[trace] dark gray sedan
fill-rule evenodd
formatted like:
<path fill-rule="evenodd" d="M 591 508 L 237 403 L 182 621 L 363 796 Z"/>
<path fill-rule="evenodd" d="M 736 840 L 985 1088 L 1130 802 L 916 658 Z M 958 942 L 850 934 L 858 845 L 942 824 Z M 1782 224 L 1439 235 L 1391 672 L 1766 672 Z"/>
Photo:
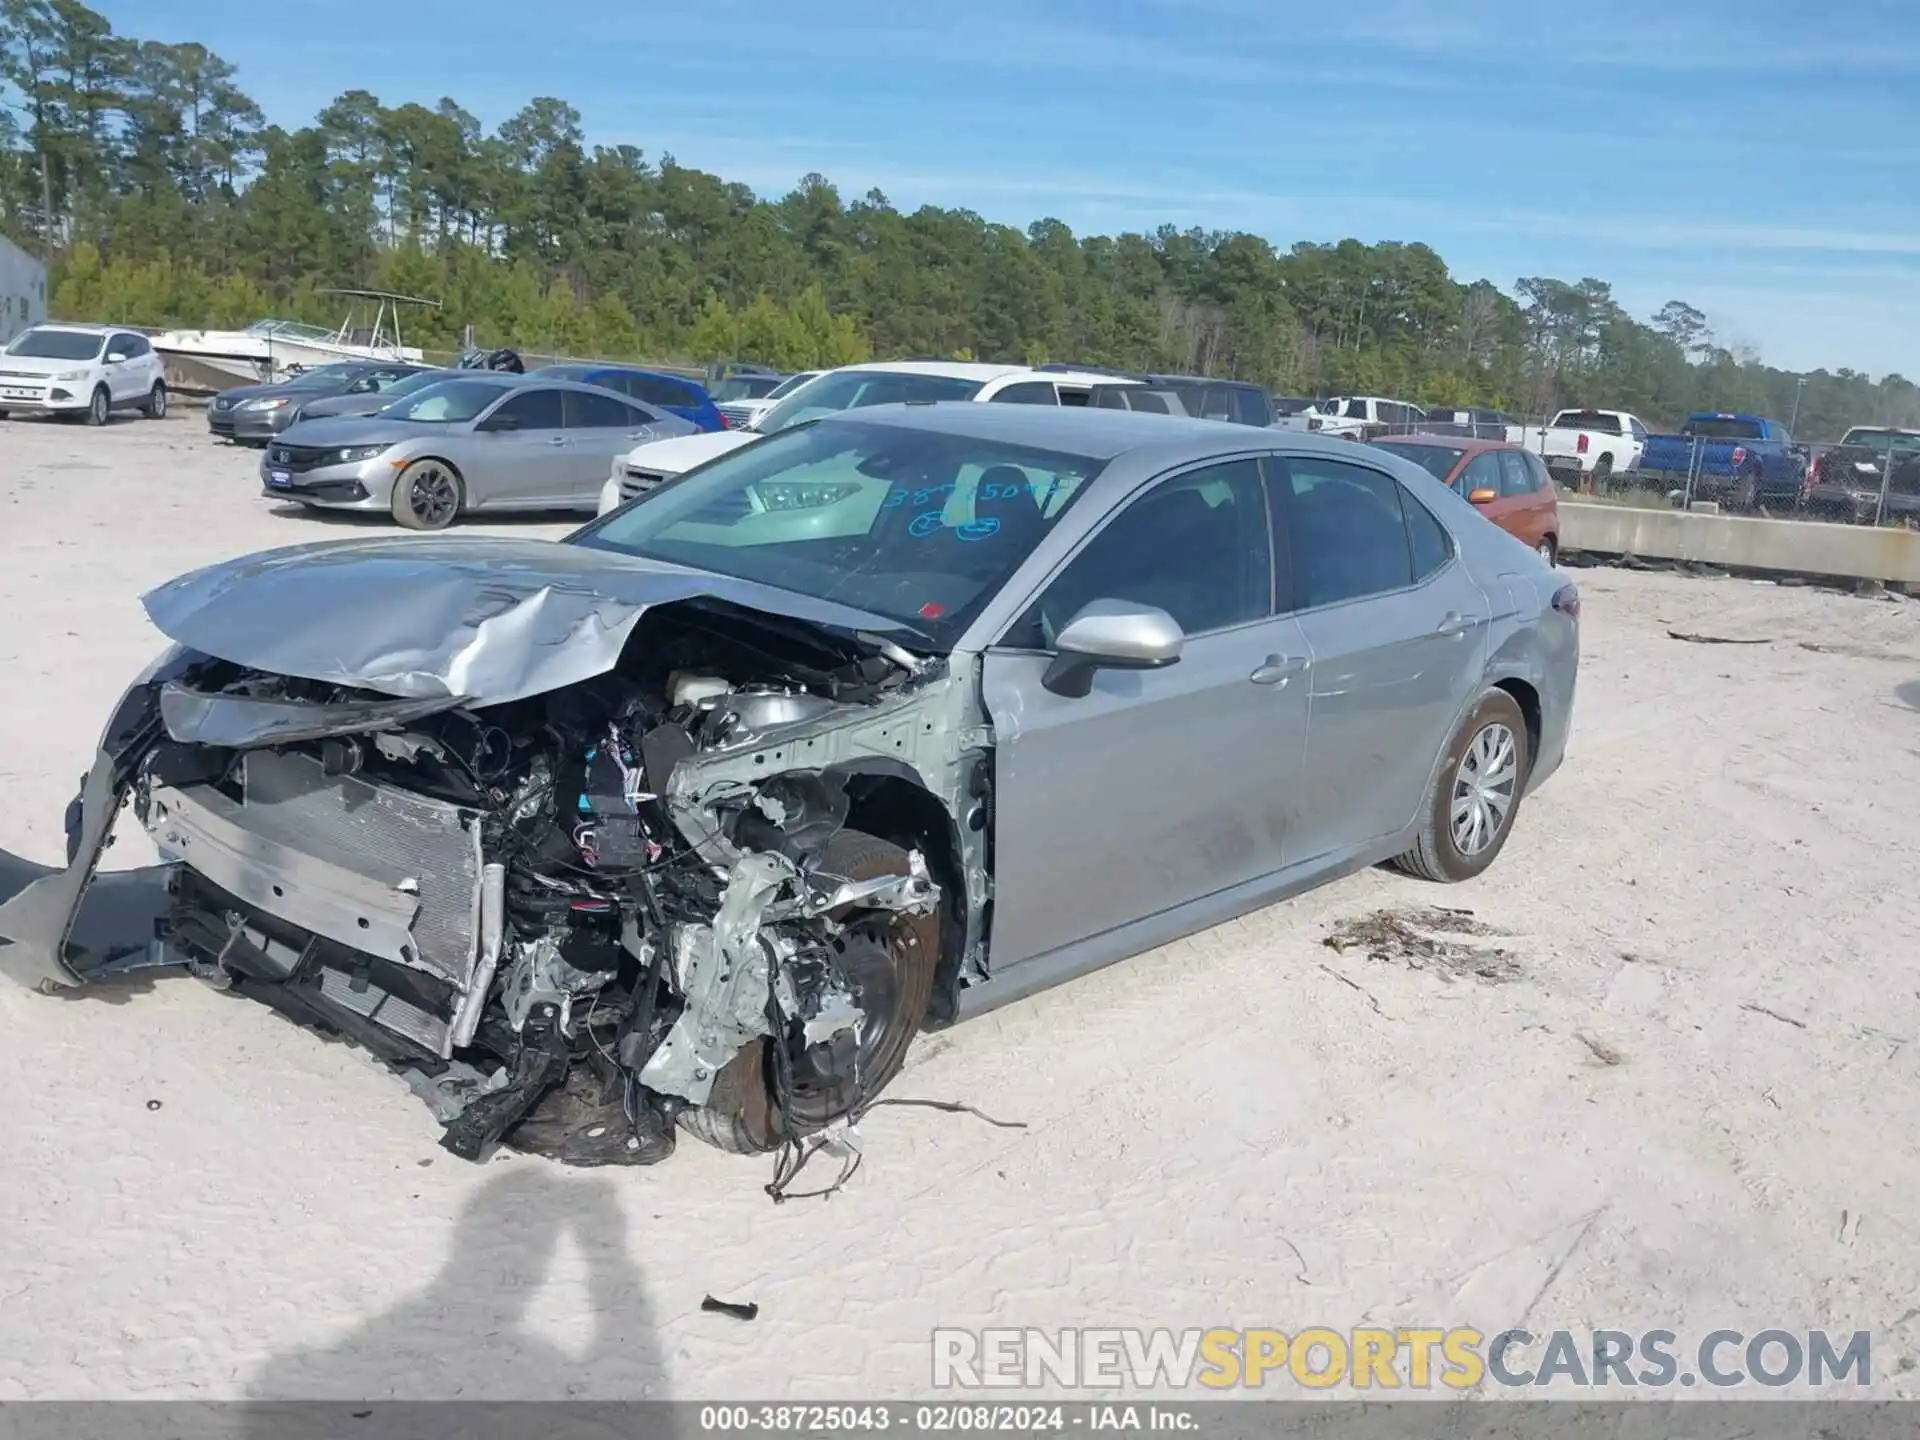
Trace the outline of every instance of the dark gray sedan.
<path fill-rule="evenodd" d="M 425 368 L 401 362 L 341 362 L 314 368 L 274 384 L 237 387 L 217 394 L 207 408 L 210 433 L 243 444 L 262 445 L 300 418 L 308 403 L 339 395 L 374 396 Z"/>
<path fill-rule="evenodd" d="M 677 1127 L 730 1151 L 765 1151 L 862 1113 L 901 1068 L 914 1037 L 1386 859 L 1433 881 L 1475 877 L 1503 851 L 1525 800 L 1563 761 L 1579 665 L 1577 589 L 1420 467 L 1377 450 L 1295 432 L 1100 410 L 954 403 L 861 408 L 756 439 L 555 543 L 515 537 L 387 537 L 256 554 L 183 576 L 144 597 L 148 616 L 176 647 L 134 682 L 110 720 L 68 823 L 68 859 L 0 907 L 0 967 L 66 986 L 141 965 L 181 965 L 427 1079 L 450 1152 L 479 1159 L 501 1141 L 577 1164 L 649 1164 L 671 1151 Z M 140 911 L 122 877 L 108 877 L 81 915 L 94 867 L 122 813 L 145 828 L 170 871 Z"/>
<path fill-rule="evenodd" d="M 426 368 L 418 371 L 388 386 L 375 390 L 354 389 L 344 393 L 310 400 L 303 399 L 299 407 L 299 419 L 346 418 L 374 415 L 431 384 L 473 373 L 453 368 Z"/>

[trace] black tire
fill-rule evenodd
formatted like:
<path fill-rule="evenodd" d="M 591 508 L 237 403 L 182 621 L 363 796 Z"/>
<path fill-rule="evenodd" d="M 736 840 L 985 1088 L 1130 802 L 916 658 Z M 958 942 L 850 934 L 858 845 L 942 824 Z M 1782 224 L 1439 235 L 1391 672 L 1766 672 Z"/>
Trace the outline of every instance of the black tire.
<path fill-rule="evenodd" d="M 423 458 L 410 464 L 395 479 L 390 506 L 393 518 L 404 527 L 419 531 L 443 531 L 457 519 L 465 504 L 464 485 L 458 473 L 444 461 Z"/>
<path fill-rule="evenodd" d="M 1558 545 L 1557 538 L 1551 534 L 1543 537 L 1536 548 L 1542 559 L 1550 567 L 1554 567 L 1557 563 Z"/>
<path fill-rule="evenodd" d="M 105 385 L 97 385 L 91 395 L 85 417 L 85 423 L 91 427 L 100 427 L 108 424 L 111 414 L 111 396 Z"/>
<path fill-rule="evenodd" d="M 1592 485 L 1595 493 L 1606 493 L 1610 484 L 1612 473 L 1612 458 L 1610 454 L 1604 454 L 1599 457 L 1594 466 L 1592 474 Z"/>
<path fill-rule="evenodd" d="M 141 411 L 147 419 L 164 420 L 168 412 L 168 393 L 164 382 L 156 381 Z"/>
<path fill-rule="evenodd" d="M 1476 877 L 1487 869 L 1498 856 L 1513 828 L 1531 765 L 1530 740 L 1521 707 L 1508 692 L 1495 688 L 1485 692 L 1472 712 L 1450 738 L 1436 773 L 1424 810 L 1414 846 L 1392 862 L 1396 868 L 1416 877 L 1442 883 L 1456 883 Z M 1512 742 L 1510 800 L 1489 841 L 1469 852 L 1457 841 L 1452 813 L 1458 786 L 1470 782 L 1463 774 L 1477 741 L 1497 727 L 1503 728 Z"/>
<path fill-rule="evenodd" d="M 1746 512 L 1757 512 L 1761 507 L 1760 476 L 1757 470 L 1750 469 L 1742 474 L 1736 504 L 1737 508 Z"/>
<path fill-rule="evenodd" d="M 801 1136 L 825 1127 L 873 1099 L 897 1075 L 928 1007 L 939 959 L 939 916 L 876 912 L 867 919 L 883 942 L 891 971 L 890 1002 L 879 1035 L 861 1065 L 861 1081 L 844 1080 L 835 1086 L 793 1095 L 793 1127 Z M 775 1100 L 771 1043 L 764 1038 L 744 1047 L 719 1073 L 704 1107 L 679 1111 L 678 1124 L 699 1139 L 731 1154 L 757 1154 L 776 1149 L 791 1136 Z M 908 854 L 898 846 L 862 832 L 846 830 L 833 837 L 817 863 L 821 871 L 852 880 L 907 873 Z M 835 916 L 854 929 L 861 923 L 856 916 Z"/>

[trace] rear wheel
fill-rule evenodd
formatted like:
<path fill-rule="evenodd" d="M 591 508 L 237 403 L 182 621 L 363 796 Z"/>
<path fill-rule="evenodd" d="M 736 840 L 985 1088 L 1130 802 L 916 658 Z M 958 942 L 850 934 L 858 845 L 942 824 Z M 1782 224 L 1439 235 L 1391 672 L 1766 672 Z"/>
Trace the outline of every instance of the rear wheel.
<path fill-rule="evenodd" d="M 869 910 L 835 915 L 845 928 L 834 943 L 836 964 L 867 1020 L 863 1027 L 807 1048 L 795 1037 L 782 1037 L 791 1078 L 791 1129 L 777 1102 L 774 1041 L 764 1038 L 746 1046 L 721 1070 L 704 1107 L 679 1111 L 679 1125 L 699 1138 L 730 1153 L 762 1153 L 776 1148 L 793 1136 L 814 1132 L 858 1110 L 896 1077 L 928 1006 L 939 958 L 938 916 Z M 858 831 L 843 831 L 828 844 L 817 866 L 823 872 L 853 881 L 908 873 L 908 854 L 895 845 Z"/>
<path fill-rule="evenodd" d="M 1613 464 L 1611 455 L 1604 454 L 1599 457 L 1594 466 L 1592 474 L 1592 482 L 1593 490 L 1598 493 L 1606 493 L 1610 485 Z"/>
<path fill-rule="evenodd" d="M 1489 689 L 1451 738 L 1437 771 L 1413 848 L 1394 860 L 1395 867 L 1420 878 L 1449 883 L 1472 879 L 1490 866 L 1503 848 L 1518 810 L 1531 761 L 1526 721 L 1519 705 L 1506 690 Z"/>
<path fill-rule="evenodd" d="M 1739 509 L 1749 512 L 1757 512 L 1761 507 L 1760 480 L 1759 472 L 1753 468 L 1742 473 L 1736 502 Z"/>
<path fill-rule="evenodd" d="M 445 530 L 459 515 L 463 501 L 463 487 L 459 477 L 445 462 L 429 459 L 412 462 L 395 479 L 391 502 L 391 511 L 394 519 L 407 528 L 425 531 Z"/>
<path fill-rule="evenodd" d="M 164 382 L 156 381 L 143 408 L 143 413 L 148 419 L 159 420 L 166 418 L 168 408 L 168 393 Z"/>
<path fill-rule="evenodd" d="M 1537 552 L 1545 563 L 1550 567 L 1556 565 L 1557 555 L 1557 540 L 1551 535 L 1543 537 L 1536 547 Z"/>

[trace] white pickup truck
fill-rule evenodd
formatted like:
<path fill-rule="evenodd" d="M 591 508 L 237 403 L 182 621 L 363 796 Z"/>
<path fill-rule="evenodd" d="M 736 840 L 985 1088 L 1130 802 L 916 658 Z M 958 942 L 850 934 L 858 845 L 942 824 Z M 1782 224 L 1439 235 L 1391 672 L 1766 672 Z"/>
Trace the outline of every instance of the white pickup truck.
<path fill-rule="evenodd" d="M 1620 411 L 1581 408 L 1561 410 L 1546 427 L 1522 427 L 1518 442 L 1542 457 L 1551 472 L 1581 484 L 1590 480 L 1595 487 L 1603 487 L 1611 475 L 1631 473 L 1639 466 L 1649 431 L 1635 415 Z"/>

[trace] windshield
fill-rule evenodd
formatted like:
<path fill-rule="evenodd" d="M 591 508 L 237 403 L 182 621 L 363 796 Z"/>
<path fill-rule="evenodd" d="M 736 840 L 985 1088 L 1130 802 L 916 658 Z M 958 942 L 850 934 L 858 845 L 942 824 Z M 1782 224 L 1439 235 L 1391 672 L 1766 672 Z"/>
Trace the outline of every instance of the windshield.
<path fill-rule="evenodd" d="M 387 387 L 379 393 L 381 400 L 389 402 L 412 395 L 431 385 L 443 383 L 447 378 L 444 372 L 433 370 L 423 370 L 407 376 Z"/>
<path fill-rule="evenodd" d="M 708 387 L 711 398 L 717 402 L 734 401 L 763 398 L 773 393 L 779 382 L 776 376 L 737 375 L 721 379 Z"/>
<path fill-rule="evenodd" d="M 1379 447 L 1410 460 L 1424 468 L 1437 479 L 1445 481 L 1466 452 L 1462 448 L 1428 444 L 1384 443 Z"/>
<path fill-rule="evenodd" d="M 7 347 L 6 353 L 22 357 L 77 361 L 94 359 L 99 355 L 106 337 L 99 333 L 68 330 L 31 328 L 19 336 Z"/>
<path fill-rule="evenodd" d="M 585 381 L 586 377 L 597 372 L 596 367 L 580 364 L 559 363 L 537 368 L 527 372 L 529 375 L 552 379 L 560 379 L 572 381 Z"/>
<path fill-rule="evenodd" d="M 462 378 L 439 381 L 424 387 L 381 412 L 383 418 L 416 423 L 449 424 L 472 421 L 512 387 L 477 379 Z"/>
<path fill-rule="evenodd" d="M 579 542 L 760 583 L 883 616 L 945 650 L 1042 539 L 1105 462 L 982 439 L 837 419 L 786 431 L 715 460 L 613 515 L 582 535 Z"/>
<path fill-rule="evenodd" d="M 364 368 L 361 364 L 350 362 L 339 362 L 300 371 L 283 382 L 288 388 L 318 388 L 353 379 L 363 372 Z"/>
<path fill-rule="evenodd" d="M 791 394 L 801 386 L 818 377 L 821 372 L 800 372 L 781 381 L 762 398 L 773 399 L 782 399 Z"/>
<path fill-rule="evenodd" d="M 979 391 L 983 382 L 918 373 L 842 370 L 820 375 L 767 412 L 755 428 L 762 434 L 771 434 L 819 417 L 855 408 L 912 401 L 969 400 Z"/>

